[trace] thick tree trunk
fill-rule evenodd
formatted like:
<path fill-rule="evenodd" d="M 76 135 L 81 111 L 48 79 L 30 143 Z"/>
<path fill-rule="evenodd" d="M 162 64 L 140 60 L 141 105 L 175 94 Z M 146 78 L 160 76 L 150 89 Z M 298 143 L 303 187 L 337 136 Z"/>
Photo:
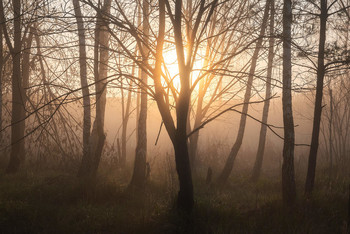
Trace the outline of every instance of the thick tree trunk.
<path fill-rule="evenodd" d="M 296 191 L 294 173 L 294 145 L 295 141 L 294 136 L 294 125 L 292 107 L 292 98 L 291 91 L 292 87 L 291 82 L 292 75 L 291 54 L 291 34 L 292 12 L 291 0 L 284 0 L 283 13 L 283 93 L 282 100 L 283 112 L 284 134 L 283 159 L 282 170 L 282 190 L 283 200 L 284 204 L 289 205 L 294 204 L 296 196 Z"/>
<path fill-rule="evenodd" d="M 260 176 L 262 165 L 266 140 L 267 127 L 267 123 L 269 110 L 271 93 L 271 82 L 273 65 L 274 51 L 274 0 L 270 0 L 271 7 L 270 12 L 270 31 L 269 48 L 268 57 L 267 70 L 266 87 L 266 91 L 265 98 L 266 100 L 264 104 L 262 118 L 262 122 L 260 132 L 258 147 L 257 153 L 252 175 L 252 181 L 257 181 Z"/>
<path fill-rule="evenodd" d="M 22 57 L 21 48 L 21 5 L 20 0 L 13 0 L 14 18 L 14 43 L 13 48 L 11 53 L 12 57 L 12 102 L 11 133 L 11 149 L 10 160 L 6 172 L 9 173 L 13 173 L 17 172 L 20 166 L 21 162 L 23 162 L 25 157 L 24 154 L 25 154 L 24 147 L 25 143 L 24 139 L 25 123 L 24 119 L 25 115 L 24 98 L 22 97 L 23 91 L 21 71 L 21 55 Z"/>
<path fill-rule="evenodd" d="M 80 76 L 80 80 L 82 89 L 83 101 L 83 157 L 87 157 L 89 150 L 89 142 L 91 127 L 91 113 L 90 100 L 90 96 L 87 77 L 87 62 L 86 49 L 85 30 L 79 0 L 73 0 L 75 16 L 77 23 L 79 42 L 79 54 Z"/>
<path fill-rule="evenodd" d="M 249 74 L 247 84 L 247 86 L 244 98 L 244 102 L 242 110 L 239 128 L 236 140 L 231 150 L 227 159 L 224 167 L 220 175 L 216 181 L 220 184 L 224 184 L 227 180 L 232 170 L 235 159 L 238 153 L 242 143 L 244 135 L 249 104 L 251 93 L 252 85 L 259 53 L 262 45 L 263 37 L 265 33 L 265 29 L 267 24 L 269 8 L 270 6 L 269 0 L 267 0 L 265 9 L 262 23 L 259 35 L 253 55 Z"/>
<path fill-rule="evenodd" d="M 323 87 L 325 72 L 324 58 L 326 35 L 327 9 L 327 0 L 321 0 L 320 30 L 319 41 L 318 61 L 317 78 L 316 94 L 314 111 L 313 128 L 312 134 L 311 145 L 309 155 L 308 168 L 305 186 L 305 194 L 309 196 L 312 192 L 314 187 L 315 173 L 316 168 L 317 154 L 319 142 L 319 135 L 321 118 L 322 108 Z"/>
<path fill-rule="evenodd" d="M 145 71 L 141 71 L 141 98 L 139 118 L 137 129 L 137 144 L 136 148 L 134 166 L 134 170 L 132 178 L 130 185 L 139 188 L 143 188 L 146 181 L 146 168 L 147 146 L 147 85 L 147 75 Z M 149 11 L 149 5 L 148 0 L 143 0 L 143 33 L 145 37 L 144 43 L 147 44 L 149 35 L 149 17 L 148 19 Z M 148 51 L 146 46 L 143 47 L 144 53 L 142 60 L 143 60 L 143 64 L 148 64 Z"/>
<path fill-rule="evenodd" d="M 187 140 L 187 119 L 190 96 L 189 90 L 183 87 L 180 94 L 177 108 L 176 112 L 177 116 L 177 129 L 176 129 L 174 146 L 175 154 L 176 169 L 178 174 L 180 189 L 178 195 L 178 207 L 187 211 L 191 211 L 193 207 L 194 202 L 193 195 L 193 189 L 191 169 Z"/>

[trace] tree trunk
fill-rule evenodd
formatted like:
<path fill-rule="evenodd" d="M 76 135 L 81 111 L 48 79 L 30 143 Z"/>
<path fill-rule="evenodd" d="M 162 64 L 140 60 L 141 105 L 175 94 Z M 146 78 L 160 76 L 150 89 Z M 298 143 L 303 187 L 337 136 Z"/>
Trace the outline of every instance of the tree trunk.
<path fill-rule="evenodd" d="M 0 27 L 0 128 L 1 130 L 3 126 L 2 122 L 3 122 L 2 114 L 3 106 L 3 96 L 2 92 L 3 82 L 3 75 L 4 59 L 3 46 L 4 48 L 3 39 L 3 34 L 2 27 Z M 2 143 L 2 138 L 3 134 L 4 133 L 0 132 L 0 146 Z"/>
<path fill-rule="evenodd" d="M 193 129 L 195 129 L 199 127 L 203 118 L 202 113 L 203 102 L 204 96 L 204 80 L 203 78 L 200 82 L 199 89 L 198 100 L 197 102 L 196 115 L 194 123 Z M 199 137 L 199 130 L 190 136 L 189 153 L 190 157 L 190 161 L 192 170 L 195 170 L 196 166 L 196 160 Z"/>
<path fill-rule="evenodd" d="M 96 28 L 95 27 L 94 64 L 95 87 L 96 93 L 96 116 L 90 138 L 90 143 L 89 154 L 85 158 L 83 157 L 81 166 L 78 175 L 80 177 L 84 177 L 95 178 L 96 176 L 101 157 L 106 136 L 104 132 L 105 107 L 106 105 L 106 88 L 107 84 L 108 62 L 108 53 L 109 33 L 105 22 L 103 22 L 104 18 L 103 14 L 109 14 L 111 5 L 111 0 L 105 0 L 101 10 L 102 11 L 97 13 Z"/>
<path fill-rule="evenodd" d="M 329 155 L 330 161 L 329 178 L 329 185 L 330 187 L 332 182 L 333 166 L 333 145 L 332 132 L 333 114 L 333 99 L 332 90 L 329 86 L 330 105 L 330 110 L 329 127 Z"/>
<path fill-rule="evenodd" d="M 178 174 L 180 189 L 178 195 L 178 207 L 187 211 L 191 211 L 194 205 L 192 177 L 190 161 L 187 140 L 187 119 L 190 96 L 189 89 L 186 89 L 186 86 L 182 86 L 179 97 L 178 104 L 176 111 L 177 119 L 177 129 L 176 129 L 174 146 L 175 154 L 176 169 Z M 188 76 L 189 79 L 189 73 Z"/>
<path fill-rule="evenodd" d="M 283 113 L 284 135 L 283 157 L 282 170 L 282 190 L 283 200 L 284 204 L 289 205 L 294 204 L 296 196 L 296 191 L 294 173 L 294 145 L 295 141 L 294 136 L 294 125 L 292 107 L 292 98 L 291 91 L 292 87 L 291 82 L 292 75 L 291 54 L 291 34 L 292 12 L 291 0 L 284 0 L 283 13 L 283 90 L 282 99 Z"/>
<path fill-rule="evenodd" d="M 141 84 L 140 82 L 141 90 L 141 98 L 139 118 L 137 129 L 137 144 L 136 148 L 134 166 L 134 170 L 130 186 L 138 188 L 143 188 L 146 181 L 146 168 L 147 146 L 147 89 L 147 75 L 145 71 L 141 71 Z M 149 5 L 148 0 L 143 0 L 143 33 L 145 37 L 144 43 L 147 44 L 149 35 L 149 21 L 148 17 L 149 13 Z M 143 47 L 144 53 L 142 59 L 143 64 L 148 64 L 148 51 L 146 46 Z"/>
<path fill-rule="evenodd" d="M 242 143 L 244 135 L 247 115 L 251 93 L 252 85 L 257 62 L 260 49 L 261 49 L 262 44 L 266 26 L 267 25 L 268 15 L 270 5 L 269 0 L 267 0 L 265 9 L 262 23 L 259 35 L 253 55 L 249 74 L 247 84 L 247 86 L 244 98 L 244 102 L 242 110 L 239 128 L 236 140 L 231 150 L 224 167 L 220 175 L 216 181 L 220 184 L 224 184 L 227 180 L 232 170 L 234 162 Z"/>
<path fill-rule="evenodd" d="M 257 153 L 252 175 L 252 181 L 257 181 L 260 176 L 262 165 L 263 159 L 266 140 L 267 127 L 267 123 L 270 103 L 271 91 L 271 82 L 273 65 L 274 53 L 274 0 L 270 0 L 271 7 L 270 12 L 271 12 L 270 17 L 270 31 L 269 48 L 268 57 L 267 70 L 266 89 L 266 93 L 265 98 L 266 100 L 264 104 L 262 118 L 262 122 L 260 132 L 258 147 Z"/>
<path fill-rule="evenodd" d="M 11 52 L 12 60 L 12 106 L 11 129 L 11 149 L 10 160 L 6 172 L 9 173 L 13 173 L 17 172 L 20 166 L 21 162 L 23 162 L 25 157 L 24 154 L 25 154 L 24 147 L 25 143 L 24 139 L 25 123 L 24 119 L 25 115 L 24 102 L 24 98 L 22 98 L 23 91 L 21 71 L 21 55 L 22 57 L 21 48 L 21 5 L 20 0 L 13 0 L 14 18 L 14 44 Z"/>
<path fill-rule="evenodd" d="M 22 70 L 21 68 L 22 74 L 22 78 L 23 94 L 24 96 L 23 97 L 24 107 L 26 107 L 27 102 L 28 98 L 26 92 L 26 88 L 30 87 L 29 86 L 30 70 L 30 60 L 31 50 L 33 38 L 33 27 L 30 27 L 30 30 L 28 35 L 25 39 L 23 43 L 22 42 L 24 49 L 23 47 L 23 52 L 21 64 Z"/>
<path fill-rule="evenodd" d="M 317 79 L 316 94 L 314 111 L 313 128 L 312 134 L 311 145 L 309 155 L 308 168 L 305 186 L 305 194 L 309 196 L 312 192 L 314 187 L 315 173 L 316 168 L 317 154 L 319 142 L 319 135 L 321 118 L 322 108 L 323 87 L 325 72 L 324 58 L 326 35 L 327 9 L 327 0 L 321 0 L 320 30 L 319 41 L 318 64 L 317 75 Z"/>
<path fill-rule="evenodd" d="M 82 90 L 83 100 L 83 157 L 87 157 L 89 150 L 89 142 L 91 126 L 91 113 L 90 100 L 90 96 L 87 77 L 87 62 L 86 49 L 85 30 L 79 0 L 73 0 L 75 16 L 77 23 L 79 42 L 79 56 L 80 74 L 80 78 Z"/>

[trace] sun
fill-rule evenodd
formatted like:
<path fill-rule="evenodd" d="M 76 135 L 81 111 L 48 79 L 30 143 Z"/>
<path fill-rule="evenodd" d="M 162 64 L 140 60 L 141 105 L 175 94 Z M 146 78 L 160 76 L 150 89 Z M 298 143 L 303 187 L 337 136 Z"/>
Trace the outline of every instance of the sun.
<path fill-rule="evenodd" d="M 167 76 L 172 83 L 175 89 L 179 91 L 181 87 L 178 63 L 176 50 L 174 46 L 166 48 L 163 52 L 164 63 L 163 70 L 163 71 Z M 165 84 L 166 86 L 168 85 L 166 84 Z"/>
<path fill-rule="evenodd" d="M 180 91 L 181 87 L 181 83 L 180 80 L 178 63 L 176 50 L 175 46 L 170 46 L 163 50 L 164 65 L 162 68 L 163 71 L 167 76 L 176 90 Z M 191 74 L 191 84 L 193 85 L 195 81 L 198 77 L 202 68 L 203 64 L 203 60 L 202 59 L 196 59 L 193 65 L 193 68 Z M 164 79 L 163 81 L 163 85 L 164 87 L 168 86 L 165 81 Z M 199 58 L 202 56 L 197 56 L 197 58 Z"/>

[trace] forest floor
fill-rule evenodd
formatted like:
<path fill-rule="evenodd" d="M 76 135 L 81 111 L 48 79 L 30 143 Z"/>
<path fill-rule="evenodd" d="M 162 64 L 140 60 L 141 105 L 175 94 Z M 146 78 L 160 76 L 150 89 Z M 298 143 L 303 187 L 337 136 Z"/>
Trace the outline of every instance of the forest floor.
<path fill-rule="evenodd" d="M 296 205 L 292 208 L 286 208 L 282 205 L 281 198 L 280 181 L 277 176 L 275 180 L 262 178 L 258 183 L 252 183 L 244 176 L 230 179 L 230 183 L 224 188 L 207 187 L 203 181 L 195 178 L 195 207 L 191 215 L 187 215 L 174 209 L 176 189 L 170 187 L 156 181 L 152 181 L 147 184 L 146 192 L 132 194 L 126 191 L 126 183 L 121 182 L 113 176 L 100 176 L 96 184 L 84 185 L 72 174 L 53 172 L 32 172 L 28 170 L 15 175 L 6 175 L 0 171 L 0 233 L 345 233 L 346 226 L 348 201 L 348 181 L 342 181 L 334 185 L 331 191 L 319 181 L 312 199 L 305 200 L 302 195 L 302 185 L 298 190 L 298 199 Z"/>

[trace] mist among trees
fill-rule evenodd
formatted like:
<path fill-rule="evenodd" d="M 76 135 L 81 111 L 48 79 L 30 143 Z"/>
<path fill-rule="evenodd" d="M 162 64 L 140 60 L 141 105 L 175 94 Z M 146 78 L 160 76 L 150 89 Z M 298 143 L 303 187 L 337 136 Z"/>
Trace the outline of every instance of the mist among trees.
<path fill-rule="evenodd" d="M 3 0 L 0 4 L 0 233 L 350 233 L 350 38 L 350 0 L 308 0 L 302 1 L 282 0 L 182 0 L 69 0 L 51 1 Z"/>

